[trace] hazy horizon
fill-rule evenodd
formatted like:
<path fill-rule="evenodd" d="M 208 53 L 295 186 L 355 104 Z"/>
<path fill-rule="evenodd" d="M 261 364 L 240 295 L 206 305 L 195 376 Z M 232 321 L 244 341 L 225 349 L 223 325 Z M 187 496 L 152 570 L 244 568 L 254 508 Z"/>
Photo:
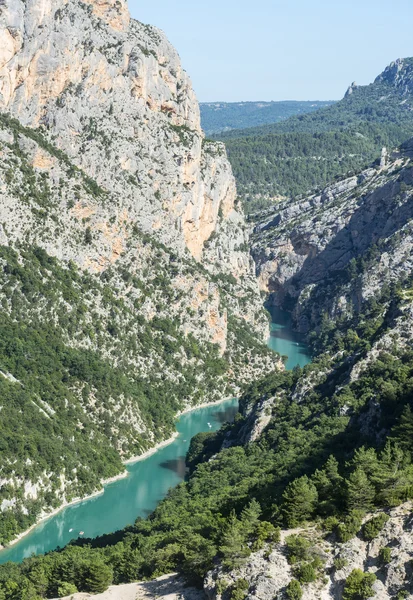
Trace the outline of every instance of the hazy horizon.
<path fill-rule="evenodd" d="M 350 0 L 345 3 L 333 3 L 323 0 L 287 2 L 283 0 L 259 0 L 253 4 L 244 0 L 212 0 L 207 4 L 180 0 L 178 7 L 167 0 L 144 4 L 136 0 L 129 0 L 130 8 L 133 17 L 161 28 L 180 54 L 184 68 L 189 71 L 199 102 L 294 101 L 321 101 L 342 99 L 349 85 L 354 81 L 360 85 L 371 83 L 386 66 L 396 59 L 413 55 L 410 30 L 413 14 L 413 4 L 407 0 L 394 0 L 391 4 L 382 0 Z"/>

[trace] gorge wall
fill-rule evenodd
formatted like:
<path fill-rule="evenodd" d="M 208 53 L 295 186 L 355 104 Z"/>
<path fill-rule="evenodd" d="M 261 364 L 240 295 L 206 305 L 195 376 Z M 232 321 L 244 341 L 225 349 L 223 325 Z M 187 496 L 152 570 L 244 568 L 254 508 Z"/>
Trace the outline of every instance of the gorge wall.
<path fill-rule="evenodd" d="M 219 269 L 247 275 L 250 265 L 247 254 L 239 249 L 245 242 L 242 216 L 235 206 L 236 193 L 234 180 L 222 144 L 206 143 L 200 126 L 199 108 L 188 76 L 182 67 L 176 51 L 159 30 L 131 19 L 126 3 L 118 1 L 65 2 L 6 0 L 0 8 L 0 34 L 4 42 L 0 56 L 0 110 L 10 113 L 24 125 L 44 130 L 50 141 L 108 192 L 118 196 L 118 217 L 126 227 L 132 222 L 182 253 L 186 247 L 197 260 L 203 256 L 203 246 L 213 232 L 219 233 L 229 223 L 229 231 L 221 235 L 220 252 L 208 257 L 207 265 L 219 263 Z M 107 256 L 93 257 L 91 267 L 98 269 L 100 262 L 109 260 Z M 91 228 L 99 233 L 99 220 L 91 214 Z M 38 156 L 35 160 L 35 168 L 47 168 Z M 82 205 L 83 212 L 93 210 Z"/>
<path fill-rule="evenodd" d="M 282 365 L 265 346 L 268 325 L 248 250 L 248 233 L 242 210 L 237 206 L 234 178 L 222 144 L 206 142 L 200 126 L 199 109 L 190 81 L 176 53 L 161 31 L 132 19 L 124 1 L 0 1 L 0 242 L 1 314 L 0 385 L 6 406 L 2 415 L 7 428 L 0 466 L 0 544 L 8 541 L 50 508 L 99 489 L 101 480 L 122 472 L 122 459 L 141 452 L 172 433 L 175 412 L 189 406 L 234 395 L 249 380 Z"/>

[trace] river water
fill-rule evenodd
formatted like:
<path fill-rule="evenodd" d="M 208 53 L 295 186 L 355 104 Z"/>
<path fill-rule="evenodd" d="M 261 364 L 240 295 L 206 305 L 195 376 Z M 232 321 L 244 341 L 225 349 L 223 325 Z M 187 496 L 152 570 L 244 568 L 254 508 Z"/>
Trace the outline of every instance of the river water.
<path fill-rule="evenodd" d="M 303 367 L 311 361 L 311 357 L 308 348 L 304 342 L 304 337 L 293 331 L 292 326 L 291 314 L 276 307 L 267 307 L 271 315 L 272 321 L 270 327 L 270 336 L 268 342 L 269 347 L 280 354 L 288 356 L 286 363 L 286 369 L 292 369 L 297 365 Z"/>
<path fill-rule="evenodd" d="M 17 543 L 0 552 L 0 564 L 9 561 L 19 562 L 33 554 L 45 553 L 58 547 L 62 547 L 83 532 L 85 537 L 93 537 L 115 531 L 133 523 L 138 516 L 146 517 L 166 495 L 169 489 L 182 481 L 185 475 L 185 456 L 188 449 L 191 437 L 202 431 L 216 431 L 224 422 L 233 420 L 238 410 L 238 400 L 226 400 L 218 405 L 196 409 L 181 416 L 176 425 L 178 436 L 174 441 L 143 460 L 127 466 L 128 477 L 105 486 L 103 494 L 68 507 L 49 519 L 41 523 Z M 297 364 L 303 366 L 311 360 L 306 346 L 298 336 L 292 332 L 288 314 L 278 309 L 271 309 L 272 319 L 269 347 L 281 354 L 288 355 L 287 368 L 291 369 Z"/>

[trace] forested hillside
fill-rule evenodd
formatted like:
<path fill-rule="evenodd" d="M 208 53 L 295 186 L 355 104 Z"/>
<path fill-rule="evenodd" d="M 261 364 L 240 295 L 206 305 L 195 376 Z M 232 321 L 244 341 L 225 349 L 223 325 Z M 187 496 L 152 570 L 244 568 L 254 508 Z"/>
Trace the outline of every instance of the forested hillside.
<path fill-rule="evenodd" d="M 210 135 L 235 129 L 242 129 L 254 127 L 267 124 L 272 124 L 286 119 L 294 115 L 311 112 L 330 105 L 333 101 L 273 101 L 271 102 L 232 102 L 234 103 L 220 102 L 200 103 L 201 117 L 201 125 L 206 134 Z"/>
<path fill-rule="evenodd" d="M 413 88 L 411 82 L 413 59 L 404 59 L 391 65 L 369 86 L 351 86 L 342 100 L 328 107 L 309 114 L 294 116 L 282 122 L 244 130 L 227 132 L 216 136 L 225 142 L 245 208 L 249 212 L 272 205 L 277 197 L 300 194 L 323 187 L 336 178 L 355 173 L 378 158 L 383 147 L 395 147 L 413 135 Z"/>
<path fill-rule="evenodd" d="M 138 520 L 134 526 L 122 532 L 95 540 L 85 540 L 47 556 L 25 560 L 22 566 L 8 564 L 0 568 L 0 579 L 7 599 L 14 597 L 8 589 L 29 589 L 47 597 L 76 591 L 101 591 L 112 581 L 118 583 L 160 575 L 177 569 L 193 583 L 200 583 L 218 556 L 224 567 L 219 593 L 225 591 L 225 582 L 251 555 L 270 543 L 266 551 L 280 540 L 280 529 L 303 527 L 308 520 L 318 521 L 328 539 L 335 539 L 343 554 L 347 543 L 357 534 L 374 537 L 379 534 L 387 519 L 385 513 L 362 530 L 363 517 L 374 509 L 385 509 L 403 503 L 413 496 L 412 438 L 413 416 L 411 404 L 413 377 L 413 358 L 410 350 L 399 345 L 395 336 L 393 347 L 384 349 L 356 379 L 348 381 L 348 370 L 369 355 L 369 348 L 389 328 L 393 327 L 406 305 L 405 295 L 412 284 L 406 281 L 386 299 L 364 308 L 363 313 L 333 335 L 330 341 L 323 336 L 323 352 L 303 371 L 272 375 L 251 386 L 241 399 L 242 416 L 232 428 L 226 428 L 217 434 L 203 434 L 193 440 L 189 456 L 192 472 L 189 482 L 171 491 L 147 521 Z M 325 576 L 324 559 L 315 557 L 306 538 L 290 539 L 289 553 L 295 554 L 293 573 L 304 586 Z M 263 433 L 254 439 L 247 434 L 257 420 L 265 423 Z M 409 590 L 408 581 L 402 580 L 398 591 Z M 236 585 L 228 588 L 229 598 L 235 593 Z M 224 440 L 227 448 L 216 455 Z M 353 585 L 350 576 L 346 585 Z"/>

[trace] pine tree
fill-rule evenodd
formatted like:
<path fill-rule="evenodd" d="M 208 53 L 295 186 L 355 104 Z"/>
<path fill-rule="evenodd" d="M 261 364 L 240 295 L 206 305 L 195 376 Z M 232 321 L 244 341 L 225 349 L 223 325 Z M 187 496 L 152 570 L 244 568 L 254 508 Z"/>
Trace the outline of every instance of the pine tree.
<path fill-rule="evenodd" d="M 343 479 L 338 471 L 338 463 L 334 456 L 330 456 L 322 470 L 316 470 L 316 471 L 311 479 L 317 489 L 318 495 L 318 501 L 317 512 L 327 515 L 335 513 L 342 503 L 343 483 Z"/>
<path fill-rule="evenodd" d="M 223 564 L 228 568 L 234 568 L 241 565 L 250 552 L 246 544 L 245 536 L 243 533 L 240 521 L 236 517 L 235 511 L 233 511 L 230 516 L 225 530 L 222 537 L 222 543 L 219 549 L 223 557 Z"/>
<path fill-rule="evenodd" d="M 399 423 L 395 426 L 392 432 L 398 443 L 401 448 L 409 451 L 413 453 L 413 413 L 410 406 L 406 405 L 400 417 Z"/>
<path fill-rule="evenodd" d="M 351 473 L 349 478 L 347 481 L 347 507 L 350 511 L 355 510 L 367 511 L 372 507 L 375 494 L 375 490 L 362 468 L 358 468 Z"/>
<path fill-rule="evenodd" d="M 403 501 L 409 494 L 409 489 L 413 484 L 413 469 L 410 464 L 410 460 L 407 460 L 406 454 L 398 445 L 388 440 L 385 447 L 380 456 L 379 467 L 373 479 L 373 482 L 377 490 L 377 498 L 380 503 L 386 505 L 396 505 Z"/>
<path fill-rule="evenodd" d="M 88 565 L 87 573 L 85 579 L 85 587 L 87 591 L 94 593 L 100 593 L 105 591 L 109 586 L 112 582 L 113 578 L 113 571 L 111 567 L 102 562 L 95 562 Z"/>
<path fill-rule="evenodd" d="M 259 502 L 254 498 L 243 510 L 241 514 L 241 521 L 243 530 L 248 536 L 253 534 L 256 532 L 259 521 L 259 518 L 262 512 Z"/>
<path fill-rule="evenodd" d="M 288 527 L 295 527 L 303 521 L 311 517 L 314 511 L 318 496 L 316 488 L 313 483 L 309 480 L 307 476 L 304 476 L 295 480 L 288 485 L 282 496 L 283 500 L 282 512 L 285 521 Z"/>

